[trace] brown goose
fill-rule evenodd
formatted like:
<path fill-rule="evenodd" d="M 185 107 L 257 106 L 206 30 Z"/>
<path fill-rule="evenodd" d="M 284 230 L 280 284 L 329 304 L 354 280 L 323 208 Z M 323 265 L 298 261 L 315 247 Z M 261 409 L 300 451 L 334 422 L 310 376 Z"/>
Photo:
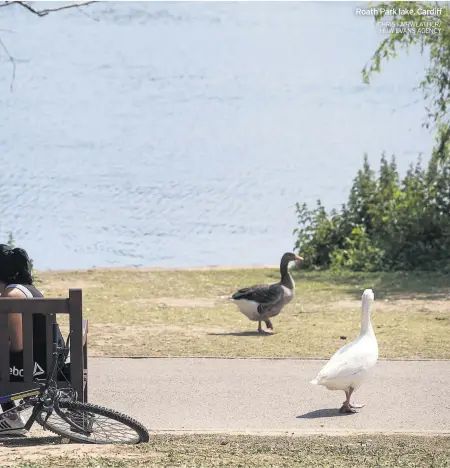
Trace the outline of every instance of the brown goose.
<path fill-rule="evenodd" d="M 258 321 L 258 332 L 263 332 L 261 324 L 263 320 L 267 327 L 269 333 L 273 333 L 273 326 L 269 318 L 279 314 L 285 305 L 289 303 L 294 298 L 295 284 L 288 270 L 288 266 L 292 262 L 304 260 L 294 253 L 288 252 L 281 257 L 280 268 L 281 278 L 279 282 L 272 284 L 255 285 L 250 287 L 240 289 L 232 295 L 231 299 L 236 303 L 241 312 L 253 321 Z"/>

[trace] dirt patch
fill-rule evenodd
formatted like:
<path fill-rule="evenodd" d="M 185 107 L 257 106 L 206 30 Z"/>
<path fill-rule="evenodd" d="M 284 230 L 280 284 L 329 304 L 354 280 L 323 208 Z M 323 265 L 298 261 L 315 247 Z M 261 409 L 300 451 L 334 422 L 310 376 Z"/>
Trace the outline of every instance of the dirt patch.
<path fill-rule="evenodd" d="M 44 296 L 51 294 L 52 296 L 54 291 L 65 291 L 64 295 L 68 297 L 69 289 L 78 289 L 89 290 L 95 288 L 101 288 L 102 284 L 97 282 L 74 278 L 69 278 L 65 279 L 54 277 L 49 281 L 41 281 L 38 275 L 36 283 Z"/>
<path fill-rule="evenodd" d="M 167 324 L 156 324 L 147 327 L 129 326 L 121 326 L 109 324 L 99 324 L 98 328 L 102 335 L 119 335 L 121 340 L 134 339 L 138 336 L 152 336 L 169 333 L 199 336 L 201 334 L 226 331 L 225 329 L 212 327 L 212 328 L 193 326 L 182 326 Z M 98 330 L 94 329 L 94 333 Z"/>
<path fill-rule="evenodd" d="M 26 437 L 0 438 L 0 466 L 13 466 L 18 463 L 25 461 L 32 462 L 37 462 L 49 457 L 65 457 L 71 459 L 83 456 L 94 456 L 98 457 L 107 455 L 111 456 L 119 453 L 120 447 L 108 445 L 76 444 L 64 442 L 59 436 L 47 435 L 50 433 L 40 430 L 34 430 Z"/>
<path fill-rule="evenodd" d="M 141 304 L 148 304 L 155 305 L 160 308 L 166 308 L 170 307 L 179 308 L 213 308 L 217 305 L 221 303 L 224 299 L 220 298 L 216 299 L 212 298 L 184 298 L 162 297 L 158 297 L 154 298 L 150 298 L 144 299 L 134 298 L 126 301 L 130 303 Z"/>
<path fill-rule="evenodd" d="M 229 330 L 221 328 L 215 327 L 181 326 L 168 324 L 154 324 L 148 327 L 130 326 L 124 326 L 109 324 L 100 324 L 91 326 L 89 332 L 91 340 L 90 356 L 102 356 L 105 348 L 117 346 L 122 346 L 127 343 L 134 344 L 139 341 L 148 341 L 149 337 L 154 337 L 166 335 L 178 336 L 186 338 L 194 338 L 205 337 L 211 334 L 220 334 L 229 332 Z"/>

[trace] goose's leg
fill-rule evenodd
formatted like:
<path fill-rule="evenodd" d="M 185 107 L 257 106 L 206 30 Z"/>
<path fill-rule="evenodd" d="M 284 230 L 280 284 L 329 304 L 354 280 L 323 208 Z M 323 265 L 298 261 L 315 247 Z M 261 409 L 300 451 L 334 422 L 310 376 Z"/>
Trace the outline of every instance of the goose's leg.
<path fill-rule="evenodd" d="M 263 332 L 261 323 L 263 322 L 259 321 L 258 322 L 258 333 L 262 333 Z"/>
<path fill-rule="evenodd" d="M 345 391 L 346 399 L 343 403 L 343 404 L 339 411 L 341 412 L 339 413 L 356 413 L 356 411 L 350 404 L 350 397 L 353 390 L 351 387 L 348 391 Z"/>
<path fill-rule="evenodd" d="M 364 404 L 350 403 L 350 399 L 352 394 L 354 390 L 351 386 L 348 391 L 345 391 L 346 396 L 346 400 L 343 403 L 343 405 L 340 410 L 341 413 L 356 413 L 356 410 L 365 406 Z"/>
<path fill-rule="evenodd" d="M 266 332 L 273 333 L 273 327 L 272 323 L 268 318 L 266 321 L 265 319 L 265 323 L 268 330 L 266 330 L 268 331 Z"/>
<path fill-rule="evenodd" d="M 365 405 L 366 404 L 350 403 L 350 398 L 354 390 L 351 386 L 350 388 L 349 391 L 349 404 L 350 408 L 357 409 L 363 408 Z"/>

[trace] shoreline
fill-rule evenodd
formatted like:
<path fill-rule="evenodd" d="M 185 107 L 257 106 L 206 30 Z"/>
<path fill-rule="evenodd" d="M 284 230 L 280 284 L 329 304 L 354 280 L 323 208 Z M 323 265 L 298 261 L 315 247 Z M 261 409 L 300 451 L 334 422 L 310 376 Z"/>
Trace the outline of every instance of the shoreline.
<path fill-rule="evenodd" d="M 153 272 L 197 271 L 221 271 L 244 270 L 251 270 L 278 269 L 279 265 L 250 264 L 246 265 L 213 265 L 203 266 L 181 267 L 134 267 L 130 266 L 118 267 L 98 267 L 66 269 L 45 269 L 47 270 L 35 269 L 36 273 L 62 273 L 87 272 L 96 271 L 100 272 L 117 271 L 130 271 Z"/>

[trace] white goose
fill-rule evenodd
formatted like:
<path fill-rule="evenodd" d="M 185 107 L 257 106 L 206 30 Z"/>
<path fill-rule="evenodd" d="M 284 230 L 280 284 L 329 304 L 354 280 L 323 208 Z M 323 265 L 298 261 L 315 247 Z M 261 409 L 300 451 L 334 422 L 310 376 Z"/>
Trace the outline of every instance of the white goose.
<path fill-rule="evenodd" d="M 374 300 L 374 292 L 370 289 L 366 289 L 362 296 L 361 325 L 359 337 L 354 341 L 340 348 L 331 358 L 328 363 L 324 366 L 315 379 L 311 381 L 312 384 L 325 386 L 328 390 L 341 390 L 345 392 L 346 398 L 340 410 L 341 413 L 356 413 L 355 408 L 361 408 L 365 405 L 350 403 L 350 399 L 354 391 L 361 385 L 371 369 L 374 367 L 378 359 L 378 344 L 372 326 L 370 317 L 371 307 Z"/>

